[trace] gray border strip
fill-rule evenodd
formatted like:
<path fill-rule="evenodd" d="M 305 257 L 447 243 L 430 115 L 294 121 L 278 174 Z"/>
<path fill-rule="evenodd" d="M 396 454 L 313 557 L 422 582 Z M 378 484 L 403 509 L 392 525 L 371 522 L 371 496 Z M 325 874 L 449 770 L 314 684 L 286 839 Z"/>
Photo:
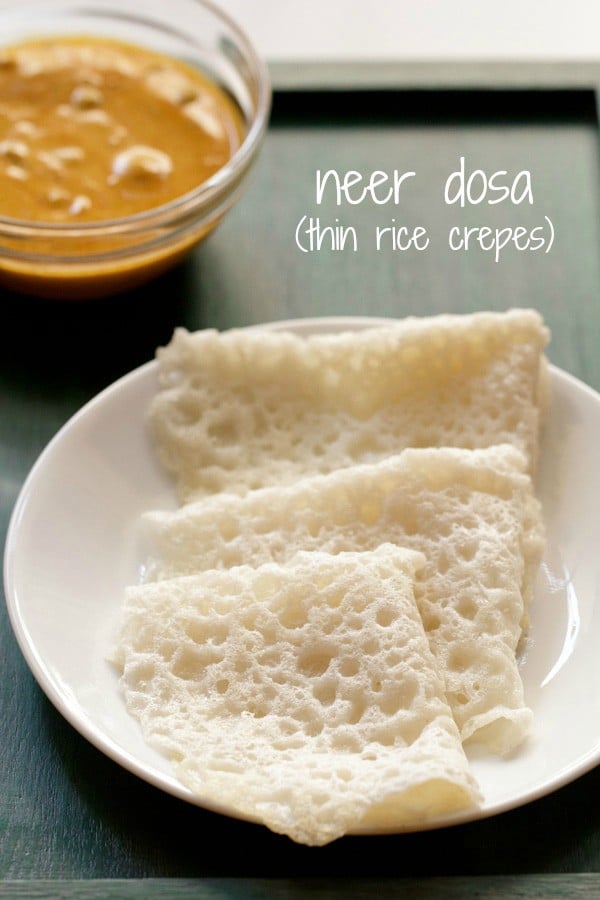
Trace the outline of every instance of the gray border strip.
<path fill-rule="evenodd" d="M 274 90 L 340 89 L 413 88 L 433 89 L 454 88 L 485 88 L 494 89 L 515 88 L 532 89 L 589 88 L 596 89 L 600 82 L 600 59 L 582 62 L 556 61 L 539 62 L 503 61 L 460 62 L 444 61 L 402 62 L 358 62 L 354 63 L 330 62 L 271 62 L 269 66 Z"/>
<path fill-rule="evenodd" d="M 391 900 L 401 897 L 422 898 L 429 900 L 462 900 L 469 897 L 481 900 L 540 900 L 544 898 L 578 900 L 593 900 L 600 897 L 600 875 L 595 873 L 478 876 L 371 878 L 361 879 L 313 878 L 284 879 L 250 878 L 181 878 L 58 880 L 0 881 L 0 897 L 21 898 L 101 900 L 105 898 L 138 898 L 142 900 L 192 898 L 199 900 L 262 900 L 267 897 L 277 900 L 302 900 L 309 896 L 315 900 L 370 900 L 374 897 Z"/>

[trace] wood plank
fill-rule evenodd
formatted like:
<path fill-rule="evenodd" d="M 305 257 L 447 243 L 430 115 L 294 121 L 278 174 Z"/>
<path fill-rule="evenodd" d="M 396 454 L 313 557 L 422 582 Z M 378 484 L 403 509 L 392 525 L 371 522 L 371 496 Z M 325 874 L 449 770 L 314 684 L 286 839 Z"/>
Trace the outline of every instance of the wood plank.
<path fill-rule="evenodd" d="M 312 879 L 163 879 L 107 880 L 103 879 L 77 880 L 44 880 L 0 882 L 0 896 L 19 898 L 55 898 L 55 900 L 117 898 L 193 898 L 204 900 L 259 900 L 266 897 L 276 900 L 299 900 L 308 896 L 315 898 L 347 898 L 351 900 L 370 900 L 374 898 L 417 898 L 426 897 L 430 900 L 464 900 L 471 897 L 480 900 L 537 900 L 568 897 L 572 900 L 600 897 L 600 876 L 592 872 L 569 875 L 540 875 L 399 879 L 336 880 Z"/>

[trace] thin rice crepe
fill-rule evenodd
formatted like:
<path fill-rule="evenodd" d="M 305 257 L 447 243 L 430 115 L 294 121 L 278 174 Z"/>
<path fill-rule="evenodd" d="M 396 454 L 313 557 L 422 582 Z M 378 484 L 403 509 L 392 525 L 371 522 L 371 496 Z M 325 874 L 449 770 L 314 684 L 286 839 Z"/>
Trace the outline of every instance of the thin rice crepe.
<path fill-rule="evenodd" d="M 331 555 L 321 552 L 298 553 L 285 563 L 212 571 L 131 588 L 127 594 L 117 656 L 127 708 L 141 723 L 146 738 L 174 761 L 178 775 L 207 805 L 255 820 L 306 844 L 322 845 L 351 830 L 403 830 L 418 827 L 461 810 L 475 808 L 481 799 L 444 694 L 444 683 L 427 641 L 413 595 L 413 573 L 425 563 L 421 554 L 385 545 L 375 551 Z"/>
<path fill-rule="evenodd" d="M 478 448 L 510 442 L 525 455 L 532 472 L 537 458 L 539 428 L 546 387 L 544 350 L 549 334 L 537 311 L 513 310 L 503 313 L 482 312 L 469 315 L 445 315 L 392 321 L 384 326 L 306 337 L 282 331 L 235 329 L 222 333 L 209 329 L 192 333 L 177 328 L 169 345 L 158 350 L 159 389 L 151 405 L 149 419 L 156 450 L 166 469 L 174 475 L 182 503 L 221 491 L 243 492 L 264 486 L 291 483 L 303 477 L 332 471 L 351 465 L 374 462 L 409 447 L 449 446 Z"/>
<path fill-rule="evenodd" d="M 423 553 L 427 561 L 417 576 L 415 594 L 428 639 L 445 679 L 447 696 L 463 740 L 479 740 L 497 753 L 507 753 L 519 744 L 530 730 L 532 715 L 526 705 L 516 657 L 543 545 L 541 514 L 523 456 L 510 445 L 479 450 L 449 448 L 409 450 L 381 462 L 349 467 L 328 475 L 302 479 L 294 484 L 253 491 L 243 497 L 227 493 L 187 505 L 174 512 L 149 512 L 143 519 L 153 547 L 146 574 L 147 580 L 158 580 L 210 569 L 288 561 L 298 550 L 318 550 L 330 553 L 374 549 L 387 542 Z"/>

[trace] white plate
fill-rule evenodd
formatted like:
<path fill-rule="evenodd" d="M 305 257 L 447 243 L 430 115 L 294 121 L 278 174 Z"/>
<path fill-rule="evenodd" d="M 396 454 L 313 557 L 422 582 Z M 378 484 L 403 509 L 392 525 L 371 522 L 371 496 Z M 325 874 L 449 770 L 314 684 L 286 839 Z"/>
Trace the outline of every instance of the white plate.
<path fill-rule="evenodd" d="M 113 669 L 106 660 L 125 585 L 137 582 L 141 560 L 136 538 L 139 515 L 150 508 L 175 508 L 172 485 L 158 466 L 144 424 L 145 411 L 156 388 L 156 364 L 151 362 L 116 382 L 76 414 L 48 445 L 28 476 L 14 510 L 6 542 L 5 581 L 8 610 L 19 645 L 37 681 L 64 717 L 97 748 L 140 777 L 177 797 L 205 806 L 174 778 L 167 760 L 144 744 L 135 721 L 125 711 Z M 548 425 L 544 433 L 539 488 L 548 529 L 548 548 L 533 606 L 531 639 L 521 667 L 527 699 L 535 714 L 535 736 L 509 760 L 472 758 L 473 769 L 486 799 L 480 811 L 435 822 L 436 826 L 487 816 L 521 805 L 568 783 L 600 762 L 600 652 L 600 556 L 597 549 L 600 425 L 600 395 L 562 371 L 551 368 L 552 398 Z M 335 318 L 276 323 L 270 327 L 295 329 L 304 333 L 363 327 L 381 320 Z M 231 810 L 209 806 L 230 815 Z"/>

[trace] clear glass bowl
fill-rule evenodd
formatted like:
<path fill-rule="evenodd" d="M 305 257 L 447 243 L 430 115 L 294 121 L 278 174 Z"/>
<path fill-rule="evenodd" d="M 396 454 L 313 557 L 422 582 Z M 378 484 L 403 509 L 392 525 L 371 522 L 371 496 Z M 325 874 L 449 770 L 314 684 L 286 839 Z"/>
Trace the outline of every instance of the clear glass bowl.
<path fill-rule="evenodd" d="M 206 0 L 168 0 L 162 4 L 140 0 L 38 0 L 0 9 L 0 39 L 3 46 L 54 36 L 100 36 L 135 44 L 194 65 L 235 99 L 247 129 L 243 141 L 228 163 L 193 190 L 167 204 L 134 215 L 77 225 L 30 222 L 2 216 L 0 197 L 0 284 L 14 290 L 40 296 L 77 299 L 111 294 L 138 286 L 178 262 L 190 249 L 212 231 L 241 195 L 250 169 L 262 144 L 270 113 L 271 91 L 267 69 L 243 31 L 226 15 Z"/>

